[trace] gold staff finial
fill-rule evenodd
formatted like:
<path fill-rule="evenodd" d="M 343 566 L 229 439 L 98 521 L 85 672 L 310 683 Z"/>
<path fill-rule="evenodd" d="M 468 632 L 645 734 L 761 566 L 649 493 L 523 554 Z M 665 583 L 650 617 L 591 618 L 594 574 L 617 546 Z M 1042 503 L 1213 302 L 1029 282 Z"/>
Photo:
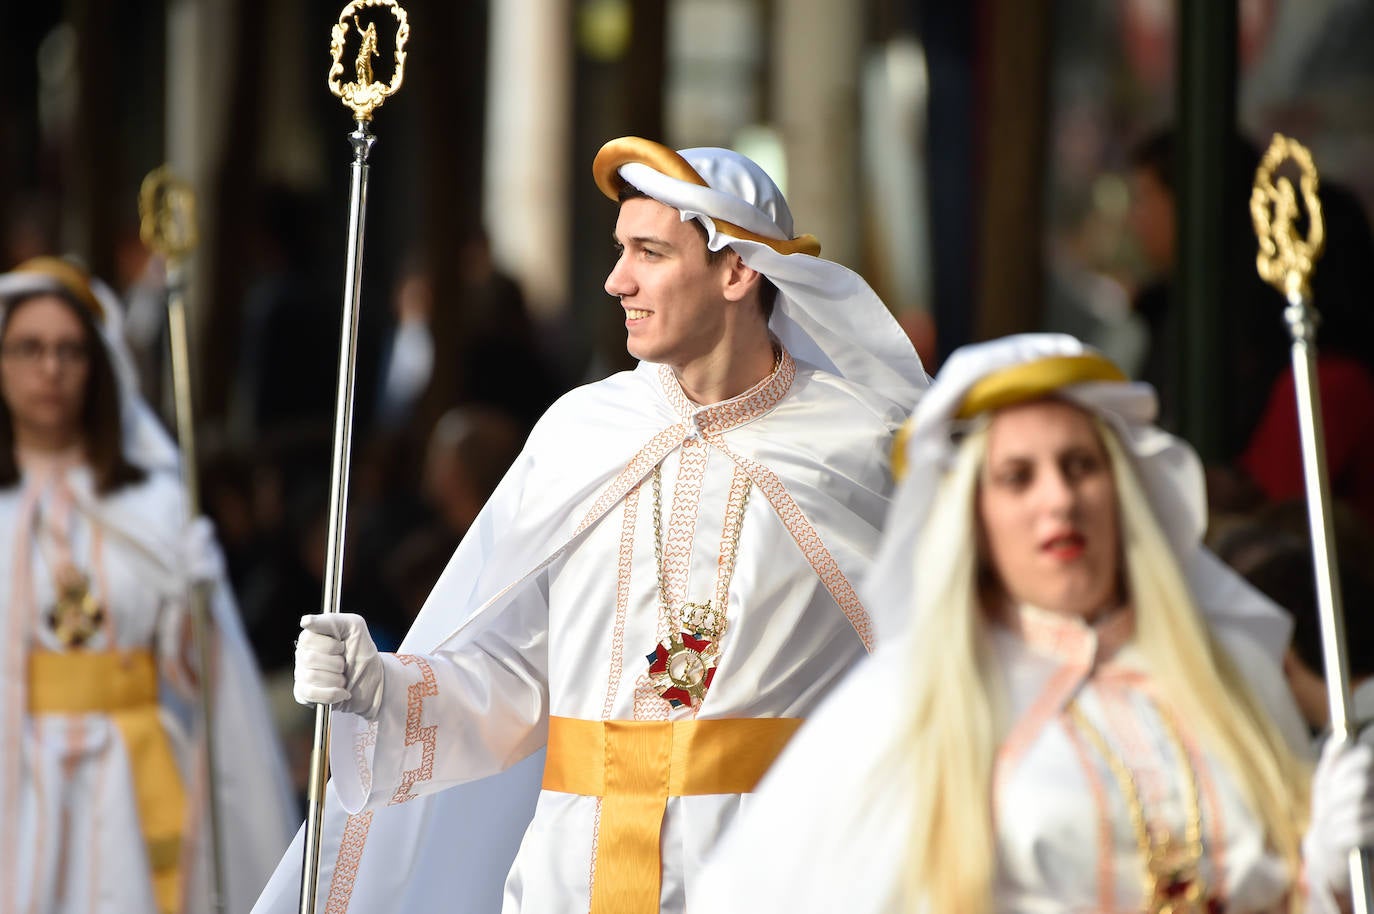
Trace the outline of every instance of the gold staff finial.
<path fill-rule="evenodd" d="M 163 165 L 148 173 L 141 184 L 138 201 L 140 217 L 140 238 L 148 248 L 170 260 L 179 260 L 191 252 L 198 243 L 195 208 L 195 193 L 189 184 L 175 175 L 168 166 Z"/>
<path fill-rule="evenodd" d="M 373 111 L 399 89 L 403 81 L 406 50 L 410 29 L 406 13 L 394 0 L 351 0 L 343 10 L 331 33 L 332 64 L 327 80 L 331 92 L 353 111 L 355 119 L 361 122 L 370 121 Z M 387 84 L 373 78 L 372 59 L 378 55 L 378 39 L 375 22 L 369 22 L 364 28 L 356 14 L 369 7 L 384 7 L 397 22 L 392 78 Z M 343 53 L 350 18 L 361 38 L 355 64 L 356 82 L 340 83 L 339 78 L 344 72 Z"/>
<path fill-rule="evenodd" d="M 1297 141 L 1276 133 L 1257 169 L 1250 202 L 1251 214 L 1259 244 L 1257 269 L 1261 277 L 1280 291 L 1290 302 L 1298 298 L 1306 299 L 1310 292 L 1308 282 L 1324 246 L 1324 224 L 1318 192 L 1318 177 L 1310 151 Z M 1276 176 L 1277 169 L 1290 157 L 1300 170 L 1300 185 L 1308 219 L 1307 236 L 1300 238 L 1297 228 L 1299 213 L 1297 195 L 1288 177 Z"/>

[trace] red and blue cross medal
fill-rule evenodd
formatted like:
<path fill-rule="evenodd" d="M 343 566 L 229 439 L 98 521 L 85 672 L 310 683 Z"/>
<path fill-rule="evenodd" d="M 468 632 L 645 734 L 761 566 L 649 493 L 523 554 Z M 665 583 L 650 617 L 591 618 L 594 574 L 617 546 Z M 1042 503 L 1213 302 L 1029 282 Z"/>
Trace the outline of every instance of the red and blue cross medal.
<path fill-rule="evenodd" d="M 718 652 L 719 624 L 711 624 L 717 617 L 709 600 L 706 604 L 684 604 L 682 618 L 694 631 L 683 631 L 676 628 L 666 642 L 661 642 L 647 657 L 649 664 L 649 677 L 658 693 L 675 708 L 686 706 L 694 708 L 701 704 L 715 674 Z"/>

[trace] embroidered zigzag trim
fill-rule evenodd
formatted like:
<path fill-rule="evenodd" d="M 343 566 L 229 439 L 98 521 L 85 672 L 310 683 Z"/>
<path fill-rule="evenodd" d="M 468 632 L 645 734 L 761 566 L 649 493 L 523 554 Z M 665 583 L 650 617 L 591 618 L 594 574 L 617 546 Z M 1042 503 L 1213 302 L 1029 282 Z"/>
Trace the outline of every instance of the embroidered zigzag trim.
<path fill-rule="evenodd" d="M 437 725 L 422 726 L 424 698 L 437 696 L 437 684 L 435 675 L 429 663 L 420 656 L 397 654 L 396 658 L 403 664 L 417 666 L 422 680 L 409 685 L 407 691 L 407 713 L 405 739 L 405 746 L 421 745 L 421 763 L 416 767 L 405 771 L 395 793 L 387 805 L 398 805 L 419 796 L 411 792 L 414 784 L 432 778 L 436 751 Z"/>

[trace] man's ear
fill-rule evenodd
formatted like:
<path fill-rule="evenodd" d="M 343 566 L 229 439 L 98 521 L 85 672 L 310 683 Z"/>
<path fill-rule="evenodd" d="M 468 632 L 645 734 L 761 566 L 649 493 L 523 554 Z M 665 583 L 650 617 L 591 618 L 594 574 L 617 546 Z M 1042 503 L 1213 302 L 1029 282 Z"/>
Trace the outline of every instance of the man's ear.
<path fill-rule="evenodd" d="M 762 274 L 746 265 L 738 253 L 730 251 L 727 258 L 727 266 L 722 293 L 726 300 L 735 302 L 742 301 L 759 287 Z"/>

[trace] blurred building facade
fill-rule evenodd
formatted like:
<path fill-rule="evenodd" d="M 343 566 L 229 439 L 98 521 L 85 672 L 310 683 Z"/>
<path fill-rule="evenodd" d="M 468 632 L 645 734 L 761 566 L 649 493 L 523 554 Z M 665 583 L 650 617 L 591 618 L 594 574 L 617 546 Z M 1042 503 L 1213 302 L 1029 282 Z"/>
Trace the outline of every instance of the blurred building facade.
<path fill-rule="evenodd" d="M 677 145 L 729 145 L 747 151 L 781 179 L 801 229 L 818 235 L 828 255 L 865 273 L 906 326 L 933 371 L 943 353 L 964 342 L 1024 329 L 1064 329 L 1089 338 L 1132 369 L 1141 366 L 1149 336 L 1131 301 L 1150 277 L 1129 223 L 1132 144 L 1180 115 L 1179 47 L 1186 30 L 1171 0 L 982 0 L 962 5 L 910 0 L 510 0 L 501 3 L 407 0 L 412 33 L 405 87 L 377 114 L 369 209 L 360 386 L 383 384 L 393 288 L 419 262 L 434 292 L 435 379 L 444 396 L 423 411 L 431 419 L 467 398 L 476 382 L 445 366 L 490 323 L 471 315 L 489 273 L 512 280 L 553 386 L 564 387 L 627 366 L 618 314 L 602 290 L 615 214 L 587 179 L 590 160 L 604 139 L 629 132 Z M 125 0 L 65 0 L 10 9 L 0 36 L 0 208 L 4 267 L 39 249 L 75 252 L 126 290 L 157 282 L 136 241 L 136 188 L 143 173 L 168 160 L 201 195 L 202 243 L 193 263 L 196 364 L 202 415 L 229 439 L 249 443 L 262 429 L 263 397 L 333 375 L 345 236 L 349 115 L 325 89 L 329 34 L 340 0 Z M 1235 127 L 1262 143 L 1274 128 L 1296 134 L 1312 147 L 1324 172 L 1374 203 L 1372 65 L 1360 50 L 1374 34 L 1374 11 L 1356 0 L 1236 0 L 1230 30 L 1203 39 L 1233 43 Z M 264 332 L 295 354 L 293 373 L 264 367 Z M 371 8 L 382 36 L 378 72 L 390 72 L 390 16 Z M 328 410 L 327 394 L 303 393 L 299 411 Z M 361 430 L 371 428 L 371 399 L 360 407 Z"/>

